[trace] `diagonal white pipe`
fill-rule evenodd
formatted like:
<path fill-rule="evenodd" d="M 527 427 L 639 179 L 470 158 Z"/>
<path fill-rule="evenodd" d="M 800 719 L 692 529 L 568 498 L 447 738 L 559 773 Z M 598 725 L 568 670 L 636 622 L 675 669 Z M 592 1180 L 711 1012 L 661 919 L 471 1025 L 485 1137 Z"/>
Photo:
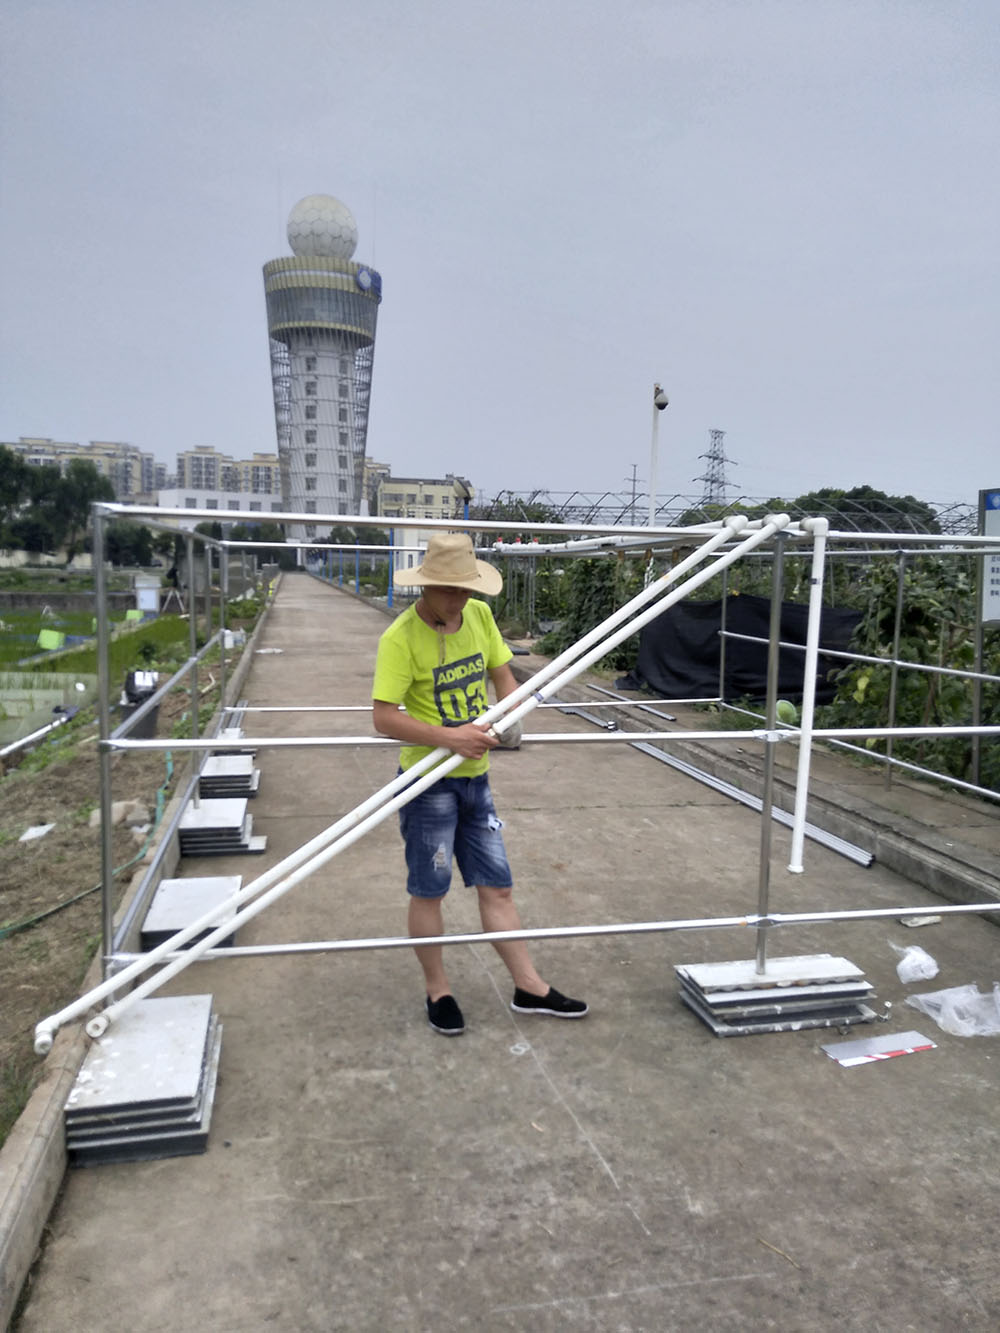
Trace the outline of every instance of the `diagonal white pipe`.
<path fill-rule="evenodd" d="M 239 892 L 225 907 L 213 909 L 143 957 L 35 1027 L 35 1050 L 44 1055 L 51 1047 L 55 1031 L 122 987 L 216 922 L 220 911 L 256 896 L 257 900 L 217 927 L 185 953 L 86 1023 L 89 1035 L 99 1037 L 123 1011 L 162 985 L 281 896 L 462 762 L 462 757 L 440 746 L 350 813 Z M 762 527 L 682 585 L 664 596 L 665 588 L 745 525 L 744 516 L 735 515 L 726 528 L 542 669 L 537 674 L 475 720 L 479 726 L 491 726 L 498 735 L 656 616 L 789 523 L 788 515 L 771 515 Z M 634 608 L 658 599 L 634 620 L 627 620 Z M 580 658 L 581 649 L 597 644 Z M 549 681 L 543 689 L 534 688 L 542 681 Z"/>
<path fill-rule="evenodd" d="M 787 868 L 792 873 L 802 873 L 806 818 L 814 720 L 817 666 L 821 624 L 823 584 L 826 547 L 829 524 L 825 518 L 806 520 L 803 526 L 812 532 L 814 536 L 803 683 L 803 694 L 799 734 L 800 746 L 798 758 L 791 844 L 790 860 Z"/>

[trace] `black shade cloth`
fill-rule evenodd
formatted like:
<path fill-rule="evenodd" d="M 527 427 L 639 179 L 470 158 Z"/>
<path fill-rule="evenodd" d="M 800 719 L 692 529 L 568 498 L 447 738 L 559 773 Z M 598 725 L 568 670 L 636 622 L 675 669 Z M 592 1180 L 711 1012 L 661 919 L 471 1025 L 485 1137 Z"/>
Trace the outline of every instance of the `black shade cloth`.
<path fill-rule="evenodd" d="M 647 688 L 664 698 L 719 697 L 722 600 L 707 602 L 685 602 L 668 609 L 640 631 L 637 667 L 621 684 Z M 762 700 L 766 695 L 768 644 L 725 639 L 726 666 L 722 697 L 727 703 L 743 698 Z M 846 652 L 861 612 L 824 607 L 821 614 L 820 651 L 817 667 L 816 703 L 831 702 L 836 687 L 828 677 L 848 664 L 843 660 L 824 656 L 822 648 Z M 729 632 L 769 639 L 770 599 L 751 595 L 734 595 L 726 598 L 726 628 Z M 779 651 L 778 696 L 796 703 L 802 700 L 805 651 L 787 648 Z M 808 613 L 807 605 L 785 602 L 781 608 L 780 639 L 785 643 L 805 644 Z"/>

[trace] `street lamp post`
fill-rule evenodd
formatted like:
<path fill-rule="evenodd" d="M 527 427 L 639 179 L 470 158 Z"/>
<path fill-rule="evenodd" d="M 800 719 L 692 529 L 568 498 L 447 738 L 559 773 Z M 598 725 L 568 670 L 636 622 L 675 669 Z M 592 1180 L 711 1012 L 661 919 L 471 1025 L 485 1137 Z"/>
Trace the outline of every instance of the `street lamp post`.
<path fill-rule="evenodd" d="M 658 383 L 654 384 L 649 485 L 649 506 L 648 525 L 652 528 L 655 524 L 657 487 L 658 435 L 659 418 L 660 414 L 667 406 L 669 401 L 668 396 Z"/>

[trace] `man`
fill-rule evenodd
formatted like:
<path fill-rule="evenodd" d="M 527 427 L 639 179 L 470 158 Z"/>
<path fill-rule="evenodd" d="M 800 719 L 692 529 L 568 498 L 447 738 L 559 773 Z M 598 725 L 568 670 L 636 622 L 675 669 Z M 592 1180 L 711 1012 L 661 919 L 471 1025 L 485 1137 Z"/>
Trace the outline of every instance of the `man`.
<path fill-rule="evenodd" d="M 462 763 L 399 811 L 408 870 L 409 934 L 414 938 L 443 935 L 442 899 L 450 887 L 453 854 L 467 887 L 475 886 L 484 931 L 513 931 L 522 927 L 512 895 L 512 878 L 488 781 L 489 751 L 502 742 L 472 721 L 488 709 L 487 678 L 492 681 L 498 701 L 517 688 L 507 649 L 488 606 L 470 595 L 495 596 L 503 588 L 500 572 L 476 557 L 468 534 L 455 533 L 432 536 L 420 567 L 393 575 L 398 585 L 421 587 L 421 597 L 398 617 L 379 640 L 373 688 L 373 721 L 378 733 L 403 741 L 399 763 L 405 771 L 436 747 L 446 747 L 464 758 Z M 494 945 L 514 980 L 513 1011 L 577 1019 L 589 1012 L 585 1002 L 568 998 L 547 984 L 535 968 L 524 941 L 502 941 Z M 447 1037 L 464 1032 L 464 1019 L 448 982 L 440 944 L 414 947 L 425 977 L 427 1017 L 433 1030 Z"/>

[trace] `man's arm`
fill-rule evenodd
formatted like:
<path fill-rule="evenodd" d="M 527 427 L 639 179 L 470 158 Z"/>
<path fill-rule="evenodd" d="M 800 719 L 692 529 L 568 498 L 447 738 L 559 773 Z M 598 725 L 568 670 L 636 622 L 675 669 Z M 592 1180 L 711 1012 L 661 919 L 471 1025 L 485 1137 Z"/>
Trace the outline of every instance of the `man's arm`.
<path fill-rule="evenodd" d="M 497 701 L 501 700 L 506 697 L 516 689 L 518 683 L 508 662 L 489 670 L 489 674 L 494 687 Z"/>
<path fill-rule="evenodd" d="M 446 727 L 421 721 L 400 710 L 396 704 L 376 699 L 373 703 L 373 724 L 378 733 L 411 745 L 447 748 L 469 759 L 477 759 L 498 745 L 497 739 L 472 722 L 456 727 Z"/>
<path fill-rule="evenodd" d="M 508 696 L 518 687 L 518 683 L 508 662 L 490 670 L 490 675 L 498 702 Z M 522 722 L 519 721 L 503 729 L 500 739 L 501 746 L 506 749 L 519 749 L 523 733 Z"/>

